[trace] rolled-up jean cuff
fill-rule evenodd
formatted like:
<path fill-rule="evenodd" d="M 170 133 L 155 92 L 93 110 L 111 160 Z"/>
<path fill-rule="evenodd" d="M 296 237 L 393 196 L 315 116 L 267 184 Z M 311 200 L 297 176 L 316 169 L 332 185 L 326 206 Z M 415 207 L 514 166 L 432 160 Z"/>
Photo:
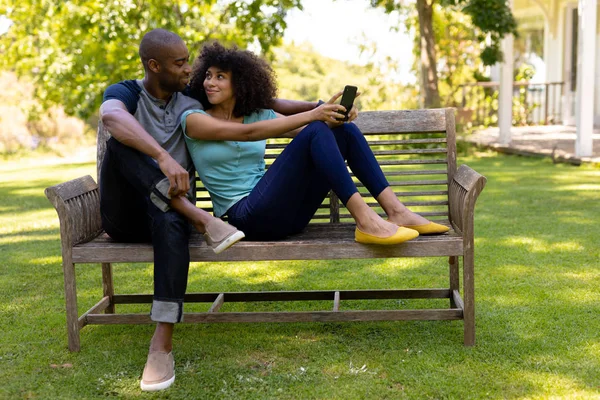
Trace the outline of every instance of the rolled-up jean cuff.
<path fill-rule="evenodd" d="M 151 312 L 151 319 L 156 322 L 171 323 L 178 323 L 182 322 L 183 318 L 183 301 L 169 301 L 153 300 Z"/>
<path fill-rule="evenodd" d="M 150 195 L 150 199 L 157 208 L 164 212 L 170 211 L 169 199 L 171 198 L 168 192 L 170 185 L 168 178 L 165 178 L 155 184 Z"/>

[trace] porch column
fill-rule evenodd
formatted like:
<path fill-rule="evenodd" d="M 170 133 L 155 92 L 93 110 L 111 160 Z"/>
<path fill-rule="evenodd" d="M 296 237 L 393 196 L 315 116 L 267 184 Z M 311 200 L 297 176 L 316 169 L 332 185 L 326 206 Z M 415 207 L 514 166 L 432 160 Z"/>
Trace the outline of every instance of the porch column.
<path fill-rule="evenodd" d="M 591 157 L 593 152 L 593 134 L 595 86 L 595 62 L 596 42 L 595 44 L 597 17 L 597 0 L 579 0 L 578 13 L 579 20 L 577 76 L 576 109 L 576 116 L 577 136 L 575 146 L 575 153 L 576 157 Z"/>
<path fill-rule="evenodd" d="M 514 62 L 513 47 L 514 39 L 512 35 L 506 35 L 502 43 L 502 48 L 504 56 L 504 60 L 500 67 L 500 86 L 499 91 L 498 114 L 499 138 L 499 143 L 503 145 L 509 145 L 511 140 L 512 116 L 513 79 Z M 513 1 L 509 0 L 508 5 L 512 10 Z"/>

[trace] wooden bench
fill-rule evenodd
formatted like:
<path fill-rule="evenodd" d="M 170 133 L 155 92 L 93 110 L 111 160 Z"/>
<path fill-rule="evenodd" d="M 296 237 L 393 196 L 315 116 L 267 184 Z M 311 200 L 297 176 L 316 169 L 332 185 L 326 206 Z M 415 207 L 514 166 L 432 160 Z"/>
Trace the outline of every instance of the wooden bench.
<path fill-rule="evenodd" d="M 191 261 L 233 261 L 353 259 L 412 257 L 449 257 L 449 287 L 431 289 L 341 290 L 228 293 L 187 293 L 184 302 L 212 302 L 209 312 L 185 313 L 183 323 L 250 322 L 318 322 L 405 320 L 464 320 L 464 345 L 473 345 L 475 340 L 474 277 L 474 208 L 476 200 L 487 179 L 465 165 L 457 169 L 454 112 L 451 108 L 426 110 L 362 112 L 356 122 L 367 138 L 395 193 L 408 206 L 422 215 L 450 226 L 450 232 L 444 235 L 424 236 L 397 246 L 362 245 L 354 242 L 354 226 L 348 212 L 333 193 L 325 201 L 304 233 L 283 241 L 261 242 L 242 241 L 220 255 L 214 254 L 199 235 L 194 235 L 190 244 Z M 114 294 L 112 263 L 153 262 L 153 251 L 150 244 L 119 243 L 111 240 L 102 230 L 99 208 L 99 187 L 89 175 L 45 189 L 46 194 L 58 212 L 60 222 L 69 350 L 78 351 L 80 347 L 80 329 L 89 324 L 152 324 L 148 314 L 129 313 L 117 314 L 115 308 L 118 304 L 152 303 L 152 294 Z M 103 296 L 99 302 L 82 315 L 78 317 L 75 266 L 80 263 L 98 263 L 102 264 Z M 299 300 L 330 300 L 330 310 L 283 312 L 218 312 L 224 302 L 293 301 Z M 341 306 L 345 301 L 361 299 L 425 299 L 449 298 L 449 308 L 433 309 L 344 310 Z M 266 158 L 268 166 L 289 140 L 277 139 L 269 142 Z M 100 126 L 98 140 L 98 173 L 103 156 L 108 133 Z M 197 205 L 212 211 L 208 194 L 199 182 Z M 360 183 L 358 188 L 371 206 L 378 206 Z M 461 297 L 459 279 L 459 260 L 463 258 L 463 288 Z"/>

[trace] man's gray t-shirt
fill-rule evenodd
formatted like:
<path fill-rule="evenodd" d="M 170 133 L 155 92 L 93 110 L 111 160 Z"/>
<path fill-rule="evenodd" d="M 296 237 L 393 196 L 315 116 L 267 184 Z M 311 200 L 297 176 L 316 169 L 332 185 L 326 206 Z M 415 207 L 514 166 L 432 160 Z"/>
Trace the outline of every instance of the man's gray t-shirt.
<path fill-rule="evenodd" d="M 168 103 L 149 94 L 144 87 L 142 80 L 127 80 L 109 86 L 104 93 L 103 101 L 114 99 L 123 102 L 128 110 L 144 128 L 181 166 L 187 170 L 190 176 L 190 186 L 194 187 L 195 172 L 193 163 L 187 150 L 181 125 L 181 117 L 184 112 L 191 109 L 204 109 L 199 101 L 181 92 L 175 92 Z"/>

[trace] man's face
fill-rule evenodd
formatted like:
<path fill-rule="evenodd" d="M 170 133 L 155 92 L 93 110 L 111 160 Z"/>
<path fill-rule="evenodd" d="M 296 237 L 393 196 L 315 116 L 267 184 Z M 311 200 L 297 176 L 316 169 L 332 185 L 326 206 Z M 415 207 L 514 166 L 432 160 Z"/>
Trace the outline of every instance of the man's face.
<path fill-rule="evenodd" d="M 192 70 L 189 64 L 189 53 L 187 48 L 183 42 L 165 48 L 159 61 L 160 65 L 160 71 L 157 75 L 161 88 L 166 91 L 175 92 L 181 91 L 185 88 L 189 81 L 191 72 Z"/>

